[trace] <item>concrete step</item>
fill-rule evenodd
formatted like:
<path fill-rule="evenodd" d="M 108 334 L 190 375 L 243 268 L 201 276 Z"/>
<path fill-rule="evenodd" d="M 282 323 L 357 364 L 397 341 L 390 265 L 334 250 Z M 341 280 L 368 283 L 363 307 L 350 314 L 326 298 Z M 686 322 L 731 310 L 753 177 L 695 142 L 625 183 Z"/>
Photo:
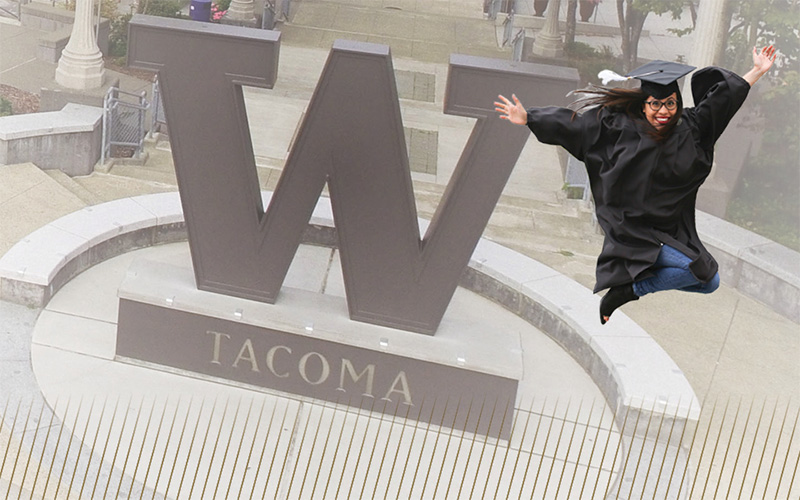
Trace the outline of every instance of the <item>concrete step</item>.
<path fill-rule="evenodd" d="M 585 220 L 591 219 L 593 209 L 588 203 L 581 200 L 573 200 L 559 194 L 556 202 L 545 201 L 531 197 L 523 197 L 503 194 L 498 202 L 498 206 L 517 207 L 533 210 L 537 212 L 565 216 Z M 445 189 L 446 185 L 414 179 L 413 183 L 415 192 L 419 196 L 434 198 L 438 201 Z"/>
<path fill-rule="evenodd" d="M 473 2 L 476 7 L 462 12 L 457 9 L 438 10 L 434 7 L 426 9 L 417 5 L 413 9 L 391 8 L 382 2 L 354 4 L 341 2 L 303 1 L 293 5 L 290 19 L 277 28 L 282 32 L 282 44 L 309 47 L 328 48 L 337 38 L 390 45 L 393 57 L 412 58 L 418 61 L 447 64 L 451 53 L 467 53 L 471 55 L 498 58 L 509 58 L 511 48 L 498 48 L 496 27 L 494 23 L 482 18 L 481 2 Z"/>
<path fill-rule="evenodd" d="M 85 207 L 87 203 L 82 199 L 56 181 L 49 175 L 32 163 L 13 165 L 0 165 L 0 220 L 0 255 L 4 254 L 12 245 L 40 227 L 70 213 Z"/>
<path fill-rule="evenodd" d="M 408 0 L 295 0 L 291 3 L 293 15 L 298 7 L 318 4 L 337 5 L 371 10 L 434 15 L 476 19 L 485 19 L 482 2 L 473 0 L 449 0 L 445 2 L 433 0 L 426 1 Z"/>
<path fill-rule="evenodd" d="M 171 153 L 171 144 L 168 137 L 164 136 L 159 138 L 154 145 L 154 149 Z"/>
<path fill-rule="evenodd" d="M 554 236 L 559 236 L 567 238 L 574 236 L 580 236 L 584 235 L 588 232 L 594 232 L 594 230 L 590 216 L 584 217 L 577 217 L 569 213 L 561 214 L 551 212 L 542 212 L 536 211 L 534 217 L 534 222 L 537 229 L 547 230 Z"/>
<path fill-rule="evenodd" d="M 593 221 L 591 208 L 585 201 L 568 199 L 564 196 L 558 196 L 558 202 L 549 202 L 528 198 L 504 195 L 500 199 L 489 224 L 503 231 L 511 233 L 550 230 L 555 236 L 568 239 L 583 238 L 596 233 Z M 147 149 L 149 156 L 144 166 L 113 165 L 108 175 L 119 179 L 136 180 L 146 185 L 164 188 L 177 186 L 168 140 L 163 140 L 148 144 Z M 438 205 L 446 186 L 430 182 L 414 180 L 414 185 L 418 214 L 422 217 L 431 218 Z M 281 172 L 282 162 L 257 157 L 262 189 L 274 189 Z"/>
<path fill-rule="evenodd" d="M 131 176 L 96 172 L 91 175 L 74 179 L 87 190 L 91 192 L 103 202 L 113 201 L 118 199 L 146 194 L 150 194 L 177 191 L 177 186 L 173 184 L 156 181 L 145 178 L 138 178 Z"/>
<path fill-rule="evenodd" d="M 126 177 L 143 181 L 160 183 L 166 185 L 177 186 L 177 181 L 174 171 L 165 171 L 159 168 L 148 168 L 147 166 L 119 165 L 115 165 L 107 174 L 120 177 Z"/>
<path fill-rule="evenodd" d="M 509 242 L 513 243 L 514 234 L 538 233 L 551 232 L 553 237 L 568 240 L 594 238 L 598 235 L 593 219 L 592 208 L 582 201 L 562 198 L 556 203 L 542 201 L 534 199 L 503 195 L 496 206 L 489 223 L 496 231 L 509 235 Z M 428 182 L 414 181 L 414 187 L 419 217 L 431 218 L 440 201 L 445 186 Z"/>
<path fill-rule="evenodd" d="M 102 200 L 93 193 L 86 189 L 72 178 L 59 170 L 47 170 L 45 172 L 48 176 L 88 205 L 93 205 L 101 202 Z"/>
<path fill-rule="evenodd" d="M 134 164 L 116 163 L 109 169 L 108 174 L 114 176 L 136 179 L 142 181 L 163 184 L 169 186 L 177 186 L 177 182 L 171 152 L 171 151 L 163 146 L 170 144 L 167 140 L 145 144 L 145 152 L 147 157 L 143 164 L 139 165 Z"/>

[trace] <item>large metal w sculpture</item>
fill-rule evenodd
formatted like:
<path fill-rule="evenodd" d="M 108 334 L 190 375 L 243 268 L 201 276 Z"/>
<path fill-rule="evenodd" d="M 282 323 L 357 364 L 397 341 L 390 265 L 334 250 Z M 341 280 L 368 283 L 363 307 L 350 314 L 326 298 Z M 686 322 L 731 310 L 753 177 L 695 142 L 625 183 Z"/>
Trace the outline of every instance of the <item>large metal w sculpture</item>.
<path fill-rule="evenodd" d="M 429 334 L 436 331 L 462 274 L 529 135 L 529 130 L 497 120 L 492 104 L 498 93 L 513 90 L 535 103 L 559 104 L 575 85 L 574 70 L 452 55 L 443 112 L 478 119 L 427 233 L 420 238 L 400 110 L 389 47 L 348 41 L 335 42 L 267 211 L 262 205 L 241 85 L 272 88 L 278 73 L 279 33 L 137 16 L 130 23 L 129 65 L 158 70 L 198 287 L 205 290 L 274 303 L 324 185 L 329 187 L 351 319 Z M 213 139 L 205 132 L 213 124 Z"/>
<path fill-rule="evenodd" d="M 477 122 L 426 234 L 421 239 L 391 58 L 387 46 L 341 41 L 335 43 L 266 211 L 262 202 L 241 86 L 272 87 L 277 77 L 280 33 L 141 16 L 130 22 L 129 65 L 158 70 L 194 270 L 155 263 L 135 263 L 120 290 L 116 356 L 314 398 L 496 436 L 508 436 L 523 362 L 517 334 L 490 328 L 469 337 L 464 330 L 424 338 L 406 331 L 432 334 L 437 331 L 460 278 L 530 133 L 496 118 L 492 103 L 498 93 L 521 92 L 535 104 L 560 102 L 577 81 L 575 70 L 452 55 L 444 107 L 446 113 L 475 118 Z M 278 301 L 282 285 L 324 186 L 328 186 L 350 318 L 344 317 L 341 298 L 286 289 Z M 469 350 L 469 364 L 457 354 Z M 312 315 L 317 327 L 305 327 Z"/>

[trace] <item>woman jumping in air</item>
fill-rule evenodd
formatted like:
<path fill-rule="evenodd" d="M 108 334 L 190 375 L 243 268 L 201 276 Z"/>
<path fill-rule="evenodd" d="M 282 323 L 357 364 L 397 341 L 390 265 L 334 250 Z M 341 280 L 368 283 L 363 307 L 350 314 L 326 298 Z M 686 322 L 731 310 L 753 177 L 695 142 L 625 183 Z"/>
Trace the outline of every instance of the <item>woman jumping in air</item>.
<path fill-rule="evenodd" d="M 772 45 L 761 50 L 753 49 L 753 68 L 741 77 L 722 68 L 710 67 L 699 70 L 692 76 L 691 85 L 695 104 L 694 108 L 684 108 L 677 80 L 695 67 L 662 61 L 648 63 L 627 75 L 641 81 L 641 87 L 636 89 L 598 87 L 576 91 L 585 95 L 578 101 L 576 110 L 554 107 L 526 109 L 514 94 L 511 101 L 500 94 L 495 106 L 501 118 L 518 125 L 527 125 L 540 142 L 561 146 L 586 165 L 598 221 L 606 236 L 597 263 L 595 292 L 610 288 L 600 302 L 600 320 L 604 325 L 616 308 L 649 293 L 672 289 L 709 294 L 719 287 L 718 264 L 701 243 L 695 225 L 696 194 L 712 168 L 714 144 L 744 101 L 752 85 L 770 69 L 777 55 Z"/>

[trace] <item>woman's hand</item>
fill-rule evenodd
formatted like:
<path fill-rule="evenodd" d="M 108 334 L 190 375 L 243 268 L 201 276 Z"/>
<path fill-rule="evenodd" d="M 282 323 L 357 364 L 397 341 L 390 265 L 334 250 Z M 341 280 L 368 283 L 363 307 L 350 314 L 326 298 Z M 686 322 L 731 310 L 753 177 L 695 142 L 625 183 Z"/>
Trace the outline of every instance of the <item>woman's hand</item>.
<path fill-rule="evenodd" d="M 510 121 L 512 123 L 519 125 L 527 125 L 527 111 L 519 100 L 516 95 L 512 94 L 513 103 L 503 96 L 498 94 L 498 98 L 503 102 L 494 101 L 494 105 L 497 112 L 501 113 L 500 118 Z"/>
<path fill-rule="evenodd" d="M 755 46 L 753 49 L 753 67 L 749 72 L 742 76 L 752 87 L 772 66 L 777 55 L 774 46 L 770 45 L 759 51 Z"/>
<path fill-rule="evenodd" d="M 776 49 L 771 45 L 759 51 L 754 46 L 753 51 L 753 59 L 754 67 L 753 69 L 758 71 L 763 75 L 770 69 L 776 57 Z"/>

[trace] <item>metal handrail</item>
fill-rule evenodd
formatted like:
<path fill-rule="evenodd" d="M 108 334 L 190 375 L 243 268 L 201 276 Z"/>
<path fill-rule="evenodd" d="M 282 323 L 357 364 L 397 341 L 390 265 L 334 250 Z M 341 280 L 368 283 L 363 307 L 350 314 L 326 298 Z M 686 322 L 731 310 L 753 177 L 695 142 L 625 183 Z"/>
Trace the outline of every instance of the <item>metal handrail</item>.
<path fill-rule="evenodd" d="M 503 22 L 504 32 L 502 46 L 504 47 L 512 43 L 513 39 L 514 19 L 514 15 L 515 13 L 513 9 L 507 16 Z"/>
<path fill-rule="evenodd" d="M 111 146 L 130 146 L 135 148 L 134 154 L 136 158 L 140 157 L 143 148 L 145 132 L 145 115 L 151 104 L 147 101 L 145 90 L 138 94 L 121 90 L 115 87 L 110 87 L 106 93 L 103 104 L 103 122 L 101 156 L 101 162 L 103 166 L 111 155 Z M 113 137 L 116 128 L 121 123 L 120 119 L 126 111 L 137 113 L 137 121 L 134 127 L 127 121 L 128 137 Z M 136 102 L 125 101 L 121 97 L 132 97 Z M 134 129 L 132 135 L 129 129 Z"/>
<path fill-rule="evenodd" d="M 512 60 L 517 62 L 522 61 L 522 55 L 524 43 L 524 36 L 525 30 L 521 29 L 515 34 L 511 43 L 512 47 Z"/>

